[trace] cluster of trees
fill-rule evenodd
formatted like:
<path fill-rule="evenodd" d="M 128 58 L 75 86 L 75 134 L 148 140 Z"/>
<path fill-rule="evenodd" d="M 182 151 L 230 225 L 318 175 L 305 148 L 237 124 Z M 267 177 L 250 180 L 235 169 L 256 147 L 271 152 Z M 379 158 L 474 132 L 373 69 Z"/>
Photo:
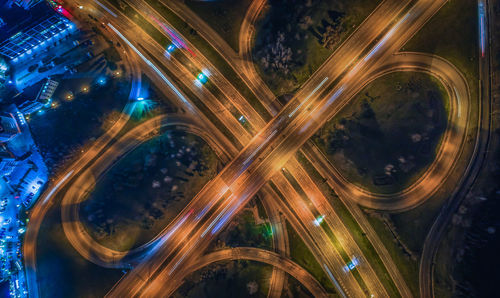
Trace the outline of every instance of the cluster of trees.
<path fill-rule="evenodd" d="M 282 1 L 270 0 L 271 7 L 270 11 L 263 26 L 260 31 L 261 39 L 257 41 L 256 46 L 258 59 L 263 69 L 269 72 L 279 73 L 281 77 L 286 77 L 294 71 L 294 68 L 303 66 L 307 62 L 305 57 L 309 54 L 315 54 L 309 52 L 309 42 L 310 38 L 315 38 L 320 45 L 331 50 L 338 44 L 341 38 L 341 34 L 345 31 L 344 24 L 345 14 L 334 10 L 330 10 L 325 14 L 324 10 L 317 8 L 324 6 L 326 1 L 330 7 L 330 1 L 324 0 L 314 0 L 302 1 L 294 0 Z"/>
<path fill-rule="evenodd" d="M 281 72 L 286 75 L 290 72 L 290 65 L 292 61 L 293 55 L 292 48 L 285 46 L 285 34 L 279 31 L 276 41 L 268 46 L 265 56 L 261 57 L 261 62 L 265 69 L 272 68 L 273 70 Z"/>

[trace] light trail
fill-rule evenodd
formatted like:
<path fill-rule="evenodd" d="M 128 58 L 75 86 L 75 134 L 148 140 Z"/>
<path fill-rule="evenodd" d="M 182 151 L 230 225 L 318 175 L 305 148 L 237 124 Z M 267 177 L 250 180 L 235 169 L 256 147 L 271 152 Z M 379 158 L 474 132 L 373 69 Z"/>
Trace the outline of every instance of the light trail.
<path fill-rule="evenodd" d="M 458 105 L 457 106 L 457 117 L 460 118 L 461 116 L 461 107 L 459 93 L 457 89 L 455 88 L 457 87 L 453 87 L 455 92 L 455 94 L 457 98 Z"/>
<path fill-rule="evenodd" d="M 485 13 L 484 4 L 481 0 L 478 5 L 479 20 L 480 24 L 479 23 L 480 35 L 480 44 L 481 54 L 484 59 L 485 54 L 486 42 L 486 38 L 485 33 L 486 35 L 485 28 Z"/>
<path fill-rule="evenodd" d="M 180 91 L 173 85 L 157 67 L 138 50 L 124 35 L 115 28 L 112 24 L 108 23 L 108 26 L 123 40 L 133 49 L 136 54 L 138 54 L 141 59 L 153 69 L 172 90 L 184 103 L 188 105 L 191 110 L 193 110 L 192 106 Z"/>
<path fill-rule="evenodd" d="M 241 198 L 240 201 L 229 210 L 226 214 L 213 229 L 211 233 L 212 235 L 216 233 L 217 233 L 218 230 L 223 227 L 223 225 L 228 221 L 226 220 L 231 219 L 230 217 L 233 213 L 239 206 L 241 202 Z"/>
<path fill-rule="evenodd" d="M 370 53 L 366 55 L 364 59 L 363 59 L 365 62 L 372 58 L 373 55 L 389 40 L 402 23 L 406 21 L 410 14 L 408 12 L 391 30 L 387 32 L 387 33 L 377 44 L 370 52 Z"/>
<path fill-rule="evenodd" d="M 327 272 L 328 275 L 331 280 L 334 284 L 337 289 L 344 298 L 348 298 L 337 281 L 334 277 L 333 275 L 326 264 L 323 264 L 324 267 Z"/>
<path fill-rule="evenodd" d="M 168 274 L 171 275 L 172 273 L 185 258 L 194 247 L 198 244 L 199 240 L 198 238 L 195 243 L 189 247 L 189 248 L 186 252 L 176 263 L 173 267 L 173 268 L 170 269 Z"/>
<path fill-rule="evenodd" d="M 314 93 L 318 91 L 317 90 L 328 80 L 328 77 L 325 77 L 325 78 L 302 102 L 295 108 L 293 112 L 288 115 L 289 118 L 291 118 L 298 110 L 303 104 L 305 104 Z"/>
<path fill-rule="evenodd" d="M 211 200 L 204 208 L 201 212 L 198 213 L 196 217 L 196 221 L 197 221 L 202 218 L 211 207 L 215 204 L 217 200 Z M 218 197 L 222 198 L 226 193 L 229 189 L 229 188 L 226 184 L 223 189 L 219 192 L 219 196 Z M 233 193 L 229 192 L 228 196 L 232 194 Z"/>
<path fill-rule="evenodd" d="M 117 15 L 108 8 L 103 4 L 99 1 L 98 0 L 94 0 L 95 4 L 96 3 L 104 9 L 110 14 L 114 17 L 117 18 Z"/>
<path fill-rule="evenodd" d="M 220 218 L 225 212 L 230 205 L 228 204 L 219 214 L 210 224 L 207 228 L 202 234 L 200 237 L 201 238 L 203 238 L 206 234 L 212 227 Z"/>
<path fill-rule="evenodd" d="M 251 155 L 245 160 L 243 164 L 246 165 L 261 149 L 277 132 L 277 130 L 274 130 L 266 139 L 264 142 L 259 145 L 257 149 L 253 151 Z"/>
<path fill-rule="evenodd" d="M 193 210 L 191 210 L 177 223 L 176 223 L 174 227 L 166 234 L 161 238 L 161 240 L 156 243 L 149 253 L 152 253 L 159 249 L 171 236 L 172 234 L 176 232 L 179 227 L 182 226 L 187 219 L 193 212 Z"/>
<path fill-rule="evenodd" d="M 167 33 L 171 38 L 175 46 L 186 49 L 194 58 L 196 55 L 182 40 L 182 39 L 177 36 L 173 30 L 169 29 L 165 24 L 161 22 L 155 17 L 151 15 L 150 16 L 163 30 L 167 32 Z"/>
<path fill-rule="evenodd" d="M 323 107 L 316 113 L 323 114 L 324 110 L 332 103 L 338 98 L 343 91 L 344 90 L 344 86 L 341 86 L 329 99 L 325 105 L 323 105 Z"/>
<path fill-rule="evenodd" d="M 57 190 L 70 176 L 74 171 L 75 170 L 72 170 L 69 172 L 56 184 L 45 198 L 43 201 L 43 204 L 46 204 L 48 201 Z"/>

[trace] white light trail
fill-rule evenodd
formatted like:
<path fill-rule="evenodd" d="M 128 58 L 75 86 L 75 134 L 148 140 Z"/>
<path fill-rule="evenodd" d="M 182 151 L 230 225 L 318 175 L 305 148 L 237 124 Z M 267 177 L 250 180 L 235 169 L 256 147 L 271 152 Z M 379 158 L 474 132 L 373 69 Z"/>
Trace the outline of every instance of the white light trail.
<path fill-rule="evenodd" d="M 323 264 L 324 267 L 327 272 L 327 273 L 329 277 L 332 281 L 336 287 L 337 289 L 341 294 L 344 298 L 348 298 L 347 297 L 342 289 L 327 266 L 326 264 Z"/>
<path fill-rule="evenodd" d="M 382 47 L 389 38 L 391 38 L 394 33 L 399 27 L 403 22 L 405 22 L 409 15 L 409 13 L 408 13 L 392 28 L 388 32 L 377 44 L 363 60 L 366 62 L 368 60 Z"/>
<path fill-rule="evenodd" d="M 271 135 L 268 136 L 264 142 L 260 144 L 256 150 L 254 150 L 252 154 L 245 160 L 243 164 L 246 165 L 261 149 L 277 132 L 277 130 L 274 130 Z"/>
<path fill-rule="evenodd" d="M 42 203 L 45 204 L 48 202 L 48 201 L 57 190 L 70 176 L 74 171 L 75 170 L 72 170 L 69 172 L 56 184 L 45 198 Z"/>
<path fill-rule="evenodd" d="M 190 109 L 192 109 L 192 105 L 191 105 L 180 91 L 173 85 L 157 67 L 148 59 L 120 32 L 115 28 L 112 24 L 108 23 L 108 26 L 123 40 L 136 52 L 142 60 L 152 68 L 172 90 L 182 101 L 188 105 Z"/>
<path fill-rule="evenodd" d="M 296 107 L 293 112 L 289 114 L 289 118 L 293 116 L 302 105 L 306 103 L 311 96 L 325 83 L 328 79 L 328 77 L 325 77 L 323 80 L 310 94 Z"/>
<path fill-rule="evenodd" d="M 95 4 L 96 3 L 103 8 L 114 17 L 117 18 L 117 15 L 104 5 L 100 2 L 98 0 L 94 0 Z"/>

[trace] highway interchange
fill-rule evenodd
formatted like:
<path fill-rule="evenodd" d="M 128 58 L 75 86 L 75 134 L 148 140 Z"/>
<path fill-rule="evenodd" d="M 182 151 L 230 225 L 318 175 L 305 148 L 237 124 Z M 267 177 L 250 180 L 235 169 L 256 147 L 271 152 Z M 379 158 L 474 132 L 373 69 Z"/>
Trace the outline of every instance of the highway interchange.
<path fill-rule="evenodd" d="M 299 234 L 342 296 L 388 296 L 386 289 L 347 228 L 297 159 L 295 152 L 301 151 L 337 193 L 356 219 L 382 260 L 400 295 L 408 298 L 412 295 L 384 246 L 354 203 L 380 210 L 407 210 L 424 202 L 445 182 L 454 168 L 454 161 L 461 156 L 470 118 L 470 97 L 469 86 L 459 71 L 446 60 L 431 55 L 415 53 L 398 53 L 400 49 L 447 1 L 407 1 L 385 0 L 327 60 L 305 84 L 289 103 L 282 107 L 257 74 L 251 61 L 251 41 L 254 33 L 253 24 L 266 1 L 254 0 L 243 23 L 240 35 L 240 54 L 236 53 L 206 24 L 175 0 L 162 2 L 175 11 L 204 37 L 235 70 L 240 69 L 243 80 L 265 107 L 272 119 L 268 122 L 231 83 L 194 46 L 184 39 L 196 56 L 186 54 L 190 67 L 175 57 L 165 58 L 163 48 L 109 3 L 86 1 L 82 4 L 107 26 L 109 34 L 129 45 L 127 55 L 133 77 L 130 103 L 125 107 L 122 118 L 81 157 L 41 198 L 31 215 L 24 248 L 30 293 L 38 294 L 36 283 L 36 238 L 44 215 L 59 192 L 66 185 L 61 209 L 65 234 L 75 249 L 88 260 L 105 267 L 132 268 L 107 295 L 111 297 L 137 296 L 152 297 L 173 293 L 187 274 L 205 265 L 204 249 L 257 192 L 262 190 L 269 214 L 274 212 L 275 249 L 279 255 L 248 250 L 245 255 L 229 251 L 214 259 L 251 259 L 272 264 L 287 262 L 289 268 L 275 267 L 270 287 L 273 298 L 281 293 L 285 271 L 298 279 L 311 291 L 323 291 L 288 258 L 284 229 L 280 219 L 280 211 Z M 395 71 L 419 71 L 429 73 L 442 83 L 450 98 L 449 124 L 436 159 L 418 181 L 400 193 L 391 196 L 370 193 L 348 182 L 308 139 L 368 83 L 383 75 Z M 166 126 L 173 126 L 197 133 L 207 141 L 225 164 L 224 170 L 204 187 L 177 218 L 156 237 L 132 253 L 114 251 L 100 245 L 89 236 L 78 220 L 78 203 L 84 194 L 115 161 Z M 140 84 L 139 64 L 144 72 L 151 73 L 155 83 L 176 99 L 186 112 L 186 116 L 165 115 L 145 122 L 117 139 L 133 108 Z M 165 67 L 214 113 L 234 138 L 230 140 L 180 88 L 171 87 L 173 80 L 161 71 Z M 209 70 L 211 81 L 221 92 L 215 96 L 208 88 L 201 88 L 193 84 L 194 77 L 189 67 Z M 126 1 L 147 19 L 155 18 L 168 26 L 168 21 L 145 2 L 138 0 Z M 360 263 L 353 274 L 343 270 L 346 263 L 325 229 L 332 230 L 343 251 L 349 256 L 356 256 Z M 231 111 L 235 109 L 251 124 L 251 129 L 245 129 Z M 290 182 L 289 175 L 299 182 L 307 198 L 300 195 Z M 324 225 L 319 227 L 313 223 L 318 214 L 326 215 Z M 102 10 L 102 4 L 112 12 Z M 365 289 L 359 284 L 362 279 Z"/>

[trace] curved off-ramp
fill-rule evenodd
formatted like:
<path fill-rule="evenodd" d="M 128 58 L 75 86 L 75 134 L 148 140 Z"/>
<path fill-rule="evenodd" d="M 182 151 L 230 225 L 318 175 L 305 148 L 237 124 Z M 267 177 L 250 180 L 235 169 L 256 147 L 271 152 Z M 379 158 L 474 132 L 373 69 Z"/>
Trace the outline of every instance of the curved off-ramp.
<path fill-rule="evenodd" d="M 317 280 L 308 272 L 303 268 L 288 258 L 273 252 L 257 248 L 249 247 L 237 247 L 235 248 L 221 250 L 210 253 L 200 258 L 194 263 L 182 271 L 182 274 L 178 275 L 180 280 L 184 279 L 187 275 L 211 264 L 217 262 L 231 260 L 246 260 L 255 261 L 271 265 L 287 273 L 293 277 L 306 287 L 309 292 L 315 297 L 329 297 L 329 295 Z M 180 283 L 174 282 L 170 282 L 171 285 L 165 295 L 168 296 L 172 294 Z"/>
<path fill-rule="evenodd" d="M 123 136 L 109 148 L 84 172 L 78 178 L 68 189 L 61 203 L 61 214 L 63 229 L 68 240 L 82 257 L 100 266 L 111 268 L 121 268 L 128 267 L 140 260 L 146 251 L 165 235 L 167 227 L 149 242 L 129 251 L 120 251 L 108 248 L 95 241 L 88 233 L 79 218 L 79 208 L 86 195 L 100 177 L 119 159 L 146 141 L 157 135 L 160 130 L 171 127 L 179 130 L 183 130 L 197 135 L 206 141 L 223 162 L 227 162 L 228 158 L 223 146 L 208 133 L 201 124 L 191 117 L 176 115 L 161 115 L 147 121 L 138 126 Z"/>
<path fill-rule="evenodd" d="M 104 267 L 120 268 L 127 267 L 139 261 L 143 255 L 150 248 L 165 234 L 165 230 L 147 243 L 127 252 L 110 249 L 101 245 L 91 237 L 80 222 L 79 217 L 79 204 L 88 189 L 92 188 L 98 178 L 106 172 L 116 160 L 122 157 L 144 142 L 154 136 L 154 132 L 167 127 L 176 127 L 190 132 L 200 136 L 214 148 L 221 150 L 217 145 L 212 136 L 208 134 L 190 117 L 172 116 L 159 116 L 140 125 L 123 137 L 109 149 L 77 180 L 67 192 L 63 200 L 62 207 L 63 228 L 69 241 L 78 252 L 89 261 Z M 263 203 L 270 215 L 272 224 L 276 232 L 273 236 L 273 247 L 279 251 L 284 250 L 286 253 L 289 249 L 286 243 L 286 237 L 283 233 L 283 225 L 276 210 L 266 205 L 270 203 L 266 199 Z M 274 266 L 269 291 L 269 297 L 279 297 L 285 282 L 284 272 Z M 228 156 L 226 152 L 219 151 L 218 154 L 221 159 L 227 160 Z"/>
<path fill-rule="evenodd" d="M 329 166 L 328 172 L 332 178 L 335 190 L 362 205 L 369 208 L 388 210 L 407 210 L 419 205 L 437 191 L 455 165 L 450 161 L 458 157 L 461 151 L 461 145 L 463 141 L 469 116 L 470 96 L 466 80 L 457 68 L 447 61 L 437 56 L 421 53 L 406 52 L 396 54 L 378 69 L 374 71 L 370 79 L 366 82 L 365 86 L 377 78 L 391 72 L 402 71 L 418 71 L 428 73 L 435 77 L 442 83 L 450 97 L 450 115 L 447 130 L 443 138 L 436 160 L 430 165 L 422 176 L 410 186 L 398 193 L 385 194 L 373 193 L 361 187 L 356 186 L 346 179 L 311 142 L 306 143 L 303 150 L 306 156 L 317 165 Z M 243 72 L 252 79 L 257 78 L 258 87 L 253 89 L 268 89 L 257 74 L 253 61 L 251 50 L 255 31 L 254 24 L 267 3 L 267 0 L 254 0 L 250 6 L 240 28 L 239 44 L 240 54 L 242 58 Z"/>
<path fill-rule="evenodd" d="M 365 86 L 374 80 L 388 73 L 400 71 L 414 71 L 428 73 L 440 81 L 448 94 L 450 106 L 448 118 L 448 124 L 435 159 L 420 178 L 401 192 L 389 194 L 381 194 L 373 193 L 351 183 L 334 167 L 328 161 L 325 157 L 321 158 L 322 154 L 318 149 L 311 145 L 306 145 L 303 149 L 306 155 L 323 174 L 330 178 L 333 188 L 341 195 L 353 200 L 362 205 L 369 208 L 387 210 L 405 210 L 410 209 L 422 203 L 433 195 L 445 181 L 455 166 L 455 162 L 461 155 L 470 117 L 470 97 L 469 90 L 466 80 L 457 68 L 445 59 L 430 54 L 416 53 L 398 53 L 382 65 L 365 84 Z"/>

